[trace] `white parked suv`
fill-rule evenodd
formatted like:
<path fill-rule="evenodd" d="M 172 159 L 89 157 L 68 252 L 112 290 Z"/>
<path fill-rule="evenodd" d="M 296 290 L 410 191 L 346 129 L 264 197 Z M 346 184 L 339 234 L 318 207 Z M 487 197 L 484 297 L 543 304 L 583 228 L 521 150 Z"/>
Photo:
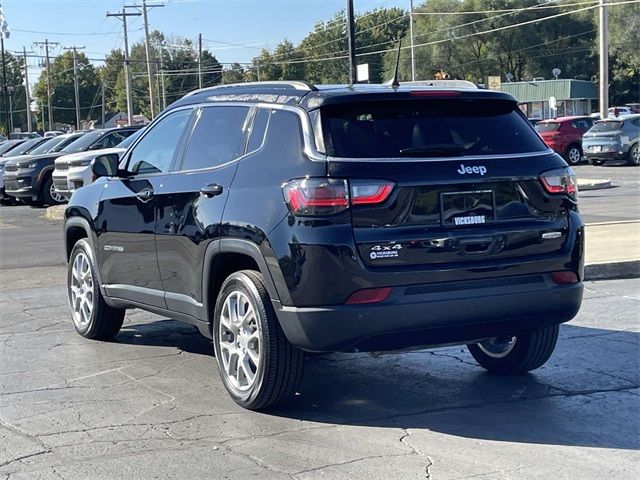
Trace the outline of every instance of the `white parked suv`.
<path fill-rule="evenodd" d="M 55 162 L 55 168 L 52 176 L 55 190 L 59 194 L 63 196 L 68 200 L 76 189 L 91 183 L 93 179 L 90 165 L 93 159 L 101 155 L 114 153 L 121 155 L 126 149 L 137 137 L 141 131 L 140 127 L 123 127 L 114 129 L 96 130 L 85 135 L 102 135 L 102 140 L 98 142 L 87 151 L 69 154 L 57 158 Z"/>

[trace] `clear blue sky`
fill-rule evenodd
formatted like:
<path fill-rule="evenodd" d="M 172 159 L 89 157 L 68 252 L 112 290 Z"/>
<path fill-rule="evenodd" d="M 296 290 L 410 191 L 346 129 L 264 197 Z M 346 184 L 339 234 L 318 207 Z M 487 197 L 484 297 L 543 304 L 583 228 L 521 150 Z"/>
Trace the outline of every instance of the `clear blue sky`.
<path fill-rule="evenodd" d="M 346 0 L 164 0 L 165 7 L 151 10 L 149 16 L 150 28 L 159 30 L 169 35 L 176 35 L 195 40 L 200 32 L 207 41 L 204 46 L 214 53 L 220 62 L 247 62 L 259 54 L 261 47 L 274 48 L 281 39 L 287 38 L 296 43 L 306 35 L 317 21 L 329 19 L 335 12 L 346 6 Z M 84 51 L 90 59 L 100 59 L 113 48 L 123 47 L 122 23 L 115 18 L 107 18 L 105 13 L 119 11 L 124 4 L 130 5 L 141 1 L 130 0 L 2 0 L 2 5 L 11 33 L 10 39 L 5 42 L 5 48 L 11 51 L 22 50 L 23 45 L 39 54 L 43 52 L 32 43 L 46 39 L 62 44 L 51 50 L 53 54 L 61 52 L 61 47 L 76 45 L 87 47 Z M 356 13 L 380 7 L 400 6 L 408 9 L 409 0 L 354 0 Z M 143 40 L 142 19 L 129 17 L 130 43 Z M 29 59 L 30 79 L 35 80 L 39 74 L 38 59 Z M 237 47 L 211 41 L 249 45 L 250 47 Z M 155 0 L 147 0 L 151 5 Z"/>

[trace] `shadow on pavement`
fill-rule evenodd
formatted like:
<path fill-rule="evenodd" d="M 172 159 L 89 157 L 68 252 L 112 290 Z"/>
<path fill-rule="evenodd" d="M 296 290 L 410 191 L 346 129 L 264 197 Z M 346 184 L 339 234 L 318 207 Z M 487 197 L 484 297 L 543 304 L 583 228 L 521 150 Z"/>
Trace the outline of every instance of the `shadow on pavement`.
<path fill-rule="evenodd" d="M 563 325 L 555 353 L 545 366 L 529 374 L 518 376 L 501 376 L 489 374 L 476 365 L 464 346 L 404 353 L 388 353 L 375 357 L 365 354 L 333 354 L 308 357 L 300 390 L 292 401 L 265 414 L 329 424 L 418 429 L 485 440 L 627 449 L 640 449 L 640 394 L 632 389 L 640 387 L 640 333 Z M 115 342 L 142 345 L 174 346 L 191 353 L 212 355 L 211 342 L 197 333 L 194 327 L 167 320 L 141 325 L 127 325 L 116 338 Z"/>
<path fill-rule="evenodd" d="M 137 345 L 157 346 L 168 347 L 175 347 L 182 351 L 196 354 L 213 356 L 213 349 L 211 340 L 199 334 L 198 330 L 194 327 L 185 323 L 173 320 L 160 320 L 149 323 L 137 324 L 126 323 L 118 334 L 113 340 L 114 343 Z"/>

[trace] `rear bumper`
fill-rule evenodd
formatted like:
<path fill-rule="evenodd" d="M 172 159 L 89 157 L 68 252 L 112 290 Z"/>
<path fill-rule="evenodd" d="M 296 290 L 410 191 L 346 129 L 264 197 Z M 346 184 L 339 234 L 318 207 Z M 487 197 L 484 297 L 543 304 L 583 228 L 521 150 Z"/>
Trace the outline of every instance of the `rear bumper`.
<path fill-rule="evenodd" d="M 568 321 L 576 315 L 581 305 L 583 290 L 582 283 L 567 285 L 557 285 L 552 282 L 549 273 L 517 277 L 431 284 L 396 287 L 391 297 L 386 302 L 370 305 L 344 305 L 314 308 L 285 307 L 273 302 L 281 325 L 289 341 L 303 350 L 323 352 L 328 351 L 372 351 L 395 350 L 421 346 L 434 346 L 448 344 L 462 344 L 493 336 L 511 336 L 549 325 Z"/>
<path fill-rule="evenodd" d="M 623 160 L 627 159 L 628 155 L 628 151 L 621 153 L 618 151 L 612 151 L 608 152 L 585 152 L 585 157 L 589 160 L 600 160 L 604 161 Z"/>

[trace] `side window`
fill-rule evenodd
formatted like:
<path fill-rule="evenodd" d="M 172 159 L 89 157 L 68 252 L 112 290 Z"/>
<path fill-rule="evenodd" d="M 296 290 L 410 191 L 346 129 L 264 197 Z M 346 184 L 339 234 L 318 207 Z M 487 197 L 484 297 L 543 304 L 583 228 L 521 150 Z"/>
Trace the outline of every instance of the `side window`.
<path fill-rule="evenodd" d="M 245 125 L 249 111 L 248 107 L 217 106 L 213 107 L 205 107 L 200 110 L 196 124 L 187 147 L 181 169 L 186 170 L 199 169 L 213 167 L 232 161 L 243 154 Z"/>
<path fill-rule="evenodd" d="M 179 146 L 179 142 L 193 110 L 187 109 L 174 112 L 169 114 L 152 127 L 134 148 L 129 158 L 127 170 L 135 174 L 147 174 L 164 172 L 168 171 L 175 153 Z"/>
<path fill-rule="evenodd" d="M 262 146 L 268 123 L 271 111 L 266 109 L 261 108 L 257 110 L 253 123 L 247 147 L 247 153 L 257 151 Z"/>

